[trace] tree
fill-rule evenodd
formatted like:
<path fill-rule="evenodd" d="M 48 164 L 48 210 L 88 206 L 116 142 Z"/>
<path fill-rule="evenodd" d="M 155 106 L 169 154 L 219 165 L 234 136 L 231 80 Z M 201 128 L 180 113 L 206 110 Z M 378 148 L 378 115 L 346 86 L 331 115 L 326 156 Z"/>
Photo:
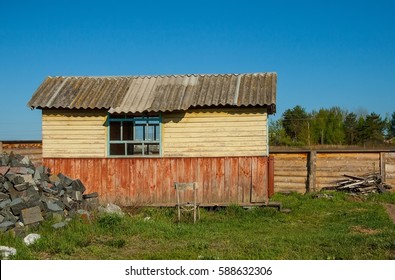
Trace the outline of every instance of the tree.
<path fill-rule="evenodd" d="M 338 107 L 332 107 L 329 111 L 327 122 L 326 126 L 327 128 L 325 136 L 326 138 L 325 140 L 326 144 L 343 144 L 345 138 L 343 126 L 343 118 L 345 113 Z"/>
<path fill-rule="evenodd" d="M 384 137 L 385 121 L 383 121 L 379 114 L 372 113 L 371 114 L 366 116 L 365 120 L 361 126 L 359 127 L 360 141 L 363 144 L 372 144 L 383 143 Z"/>
<path fill-rule="evenodd" d="M 292 140 L 296 144 L 310 144 L 310 115 L 301 106 L 297 105 L 292 109 L 287 109 L 283 114 L 282 121 L 282 125 L 286 133 Z"/>
<path fill-rule="evenodd" d="M 345 139 L 345 143 L 349 145 L 353 145 L 357 143 L 358 139 L 358 125 L 357 116 L 355 113 L 351 112 L 346 115 L 344 122 L 344 129 Z"/>
<path fill-rule="evenodd" d="M 333 107 L 329 109 L 321 109 L 317 112 L 312 112 L 313 126 L 312 130 L 313 132 L 313 143 L 322 144 L 340 144 L 344 143 L 344 140 L 343 117 L 346 113 L 338 107 Z"/>
<path fill-rule="evenodd" d="M 292 143 L 291 139 L 288 137 L 282 125 L 282 119 L 279 119 L 275 121 L 271 119 L 269 121 L 269 141 L 270 145 L 291 145 Z"/>
<path fill-rule="evenodd" d="M 389 134 L 390 138 L 391 138 L 395 137 L 395 112 L 393 112 L 391 117 L 389 130 Z"/>

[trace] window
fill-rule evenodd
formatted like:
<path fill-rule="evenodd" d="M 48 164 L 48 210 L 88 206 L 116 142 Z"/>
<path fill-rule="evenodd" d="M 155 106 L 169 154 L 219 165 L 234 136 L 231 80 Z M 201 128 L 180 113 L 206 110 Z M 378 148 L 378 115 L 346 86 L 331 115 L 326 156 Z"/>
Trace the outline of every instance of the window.
<path fill-rule="evenodd" d="M 116 115 L 109 115 L 109 156 L 160 156 L 160 116 L 136 116 L 116 114 Z"/>

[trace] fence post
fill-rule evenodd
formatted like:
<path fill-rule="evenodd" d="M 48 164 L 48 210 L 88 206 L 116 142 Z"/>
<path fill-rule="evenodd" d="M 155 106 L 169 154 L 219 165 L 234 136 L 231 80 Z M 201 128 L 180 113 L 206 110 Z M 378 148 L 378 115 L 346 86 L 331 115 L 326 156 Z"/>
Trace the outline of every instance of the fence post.
<path fill-rule="evenodd" d="M 380 152 L 380 174 L 382 178 L 382 179 L 385 183 L 386 179 L 386 153 L 384 152 Z"/>
<path fill-rule="evenodd" d="M 317 152 L 312 150 L 312 151 L 309 152 L 308 157 L 308 180 L 306 188 L 306 192 L 315 192 L 316 190 L 316 164 Z"/>

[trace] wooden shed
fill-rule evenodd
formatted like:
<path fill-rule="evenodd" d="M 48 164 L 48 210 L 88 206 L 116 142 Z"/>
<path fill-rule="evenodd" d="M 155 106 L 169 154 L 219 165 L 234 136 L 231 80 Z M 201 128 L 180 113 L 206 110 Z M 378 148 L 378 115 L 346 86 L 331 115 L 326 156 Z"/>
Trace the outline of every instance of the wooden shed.
<path fill-rule="evenodd" d="M 89 192 L 98 192 L 102 200 L 126 205 L 137 204 L 165 205 L 175 202 L 174 182 L 197 182 L 199 186 L 199 200 L 204 204 L 243 204 L 267 202 L 271 168 L 268 144 L 268 115 L 274 114 L 276 106 L 276 73 L 253 73 L 247 74 L 189 75 L 92 77 L 70 76 L 47 77 L 32 96 L 27 106 L 42 110 L 42 140 L 43 163 L 53 170 L 82 180 Z"/>

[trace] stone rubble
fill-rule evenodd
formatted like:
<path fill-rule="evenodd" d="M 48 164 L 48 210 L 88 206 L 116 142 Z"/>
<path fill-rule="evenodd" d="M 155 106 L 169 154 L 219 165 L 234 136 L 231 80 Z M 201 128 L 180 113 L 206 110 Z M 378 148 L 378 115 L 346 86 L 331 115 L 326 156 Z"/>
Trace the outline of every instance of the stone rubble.
<path fill-rule="evenodd" d="M 16 255 L 16 251 L 17 252 L 15 248 L 6 246 L 0 246 L 0 257 L 4 258 L 2 259 L 7 259 L 11 256 Z"/>
<path fill-rule="evenodd" d="M 40 234 L 32 233 L 30 234 L 28 234 L 23 240 L 25 245 L 29 246 L 30 245 L 34 243 L 39 239 L 41 238 L 41 235 Z"/>
<path fill-rule="evenodd" d="M 98 208 L 98 193 L 83 194 L 86 189 L 82 182 L 78 179 L 73 179 L 61 173 L 56 175 L 51 173 L 48 167 L 42 166 L 36 167 L 26 156 L 10 153 L 11 154 L 4 153 L 0 155 L 0 232 L 4 232 L 16 228 L 24 227 L 30 225 L 36 225 L 48 218 L 55 218 L 60 217 L 64 219 L 79 213 L 79 209 L 90 211 Z M 64 224 L 57 224 L 55 228 L 61 227 Z M 89 216 L 84 211 L 84 216 Z M 59 220 L 59 223 L 65 223 Z"/>

